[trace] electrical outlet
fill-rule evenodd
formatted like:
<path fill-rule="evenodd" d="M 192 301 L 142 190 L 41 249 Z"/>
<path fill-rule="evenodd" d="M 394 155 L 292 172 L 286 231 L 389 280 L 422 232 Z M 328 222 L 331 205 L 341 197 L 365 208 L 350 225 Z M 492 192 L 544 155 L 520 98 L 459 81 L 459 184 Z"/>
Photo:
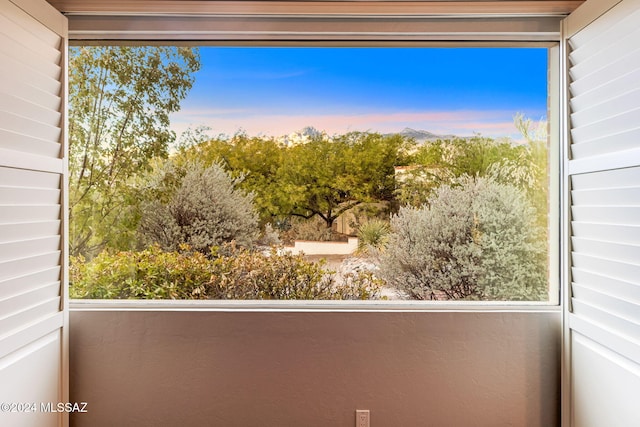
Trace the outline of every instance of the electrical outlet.
<path fill-rule="evenodd" d="M 368 410 L 356 410 L 356 422 L 355 426 L 358 427 L 370 427 L 370 411 Z"/>

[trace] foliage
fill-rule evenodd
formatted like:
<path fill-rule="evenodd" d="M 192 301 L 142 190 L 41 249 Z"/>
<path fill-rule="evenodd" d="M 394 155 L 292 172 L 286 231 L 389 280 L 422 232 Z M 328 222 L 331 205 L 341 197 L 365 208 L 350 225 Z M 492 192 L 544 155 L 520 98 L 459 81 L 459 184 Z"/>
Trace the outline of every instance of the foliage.
<path fill-rule="evenodd" d="M 69 160 L 70 250 L 73 255 L 81 254 L 90 257 L 106 247 L 127 247 L 131 244 L 137 220 L 135 194 L 131 193 L 128 180 L 137 172 L 146 168 L 150 159 L 156 156 L 167 156 L 167 146 L 176 138 L 169 126 L 169 114 L 179 110 L 181 100 L 185 98 L 194 81 L 193 75 L 200 67 L 197 49 L 182 47 L 86 46 L 69 49 Z"/>
<path fill-rule="evenodd" d="M 202 253 L 190 251 L 186 246 L 182 252 L 164 252 L 156 245 L 139 252 L 126 251 L 115 253 L 104 251 L 88 262 L 81 256 L 70 258 L 70 298 L 107 299 L 199 299 L 207 297 L 202 291 L 211 276 L 211 261 Z"/>
<path fill-rule="evenodd" d="M 349 275 L 338 282 L 335 276 L 326 272 L 322 265 L 308 261 L 301 255 L 293 255 L 287 252 L 279 253 L 275 247 L 267 256 L 247 250 L 234 250 L 229 255 L 216 258 L 214 262 L 214 271 L 207 292 L 213 299 L 322 299 L 326 300 L 363 299 L 374 299 L 378 294 L 383 282 L 366 272 Z"/>
<path fill-rule="evenodd" d="M 142 215 L 139 231 L 143 241 L 147 244 L 157 244 L 165 250 L 177 250 L 181 244 L 186 244 L 198 251 L 205 253 L 212 247 L 233 241 L 242 246 L 251 246 L 258 237 L 258 222 L 253 203 L 253 197 L 237 187 L 241 179 L 230 177 L 218 163 L 205 168 L 200 163 L 189 163 L 181 167 L 175 166 L 173 160 L 168 160 L 154 170 L 147 182 L 155 185 L 145 190 L 150 195 L 142 205 Z"/>
<path fill-rule="evenodd" d="M 398 170 L 396 174 L 397 187 L 395 191 L 395 197 L 400 206 L 407 205 L 417 207 L 427 204 L 434 190 L 440 186 L 452 182 L 454 176 L 446 166 L 435 164 L 431 166 L 427 164 L 416 164 Z"/>
<path fill-rule="evenodd" d="M 403 154 L 408 143 L 401 135 L 386 136 L 376 133 L 367 133 L 353 132 L 335 137 L 330 142 L 320 138 L 313 139 L 308 143 L 291 147 L 287 153 L 281 175 L 280 198 L 286 213 L 304 218 L 321 217 L 328 229 L 341 214 L 364 202 L 392 200 L 395 186 L 395 173 L 394 166 L 404 162 Z"/>
<path fill-rule="evenodd" d="M 521 113 L 515 116 L 515 124 L 525 139 L 526 144 L 522 145 L 523 149 L 515 159 L 506 159 L 495 163 L 488 169 L 488 175 L 498 182 L 509 183 L 523 190 L 536 208 L 538 224 L 547 229 L 548 221 L 549 187 L 549 154 L 547 138 L 547 124 L 543 121 L 535 125 L 530 119 L 526 119 Z"/>
<path fill-rule="evenodd" d="M 263 228 L 259 238 L 257 242 L 259 245 L 266 246 L 277 246 L 282 244 L 279 232 L 273 228 L 273 226 L 268 222 Z"/>
<path fill-rule="evenodd" d="M 281 213 L 276 196 L 280 183 L 278 179 L 279 171 L 282 165 L 282 157 L 285 153 L 285 149 L 278 144 L 273 138 L 249 137 L 244 133 L 238 133 L 230 138 L 223 136 L 208 138 L 204 135 L 202 129 L 191 130 L 191 143 L 185 143 L 177 158 L 187 162 L 197 160 L 207 166 L 216 163 L 221 164 L 234 177 L 243 177 L 239 185 L 245 190 L 254 194 L 254 202 L 262 223 L 265 224 L 270 222 Z"/>
<path fill-rule="evenodd" d="M 317 241 L 329 241 L 338 240 L 338 237 L 333 233 L 331 229 L 326 228 L 326 224 L 318 217 L 307 219 L 297 217 L 293 217 L 284 222 L 281 225 L 283 229 L 280 234 L 285 244 L 292 245 L 296 240 Z"/>
<path fill-rule="evenodd" d="M 326 228 L 330 228 L 335 220 L 344 212 L 364 202 L 387 201 L 393 199 L 395 186 L 394 165 L 406 162 L 405 153 L 409 143 L 399 135 L 384 136 L 379 134 L 354 132 L 329 138 L 318 132 L 308 134 L 308 142 L 286 146 L 271 138 L 249 137 L 242 133 L 236 134 L 232 138 L 216 137 L 202 143 L 201 136 L 194 136 L 195 144 L 186 144 L 180 155 L 188 159 L 199 158 L 206 163 L 221 162 L 233 176 L 244 176 L 242 187 L 255 194 L 255 202 L 263 223 L 272 222 L 293 216 L 306 219 L 318 217 L 324 221 Z"/>
<path fill-rule="evenodd" d="M 391 232 L 389 223 L 390 222 L 378 219 L 373 219 L 364 223 L 359 227 L 358 234 L 358 251 L 362 253 L 371 253 L 376 254 L 384 251 L 388 243 L 390 231 Z"/>
<path fill-rule="evenodd" d="M 416 149 L 411 158 L 411 166 L 401 170 L 397 178 L 398 184 L 396 191 L 396 196 L 400 204 L 418 207 L 428 203 L 434 191 L 442 185 L 452 185 L 459 176 L 477 176 L 482 177 L 490 175 L 495 177 L 497 171 L 514 165 L 525 171 L 529 170 L 530 160 L 527 156 L 528 152 L 528 146 L 515 144 L 510 141 L 475 136 L 471 138 L 456 138 L 448 140 L 440 140 L 427 142 Z"/>
<path fill-rule="evenodd" d="M 534 210 L 522 192 L 513 186 L 498 183 L 488 178 L 474 178 L 463 176 L 453 186 L 445 185 L 436 190 L 428 205 L 420 208 L 404 207 L 391 219 L 392 231 L 387 249 L 381 256 L 381 272 L 389 283 L 416 299 L 545 300 L 547 291 L 546 242 L 544 230 L 536 224 Z"/>
<path fill-rule="evenodd" d="M 350 274 L 341 280 L 324 270 L 322 265 L 306 261 L 302 256 L 279 252 L 275 248 L 266 254 L 238 248 L 233 245 L 221 247 L 212 259 L 184 245 L 179 251 L 165 252 L 155 245 L 139 252 L 126 251 L 113 254 L 105 251 L 87 263 L 82 257 L 72 257 L 70 269 L 70 294 L 72 298 L 191 299 L 371 299 L 378 297 L 382 282 L 369 273 Z"/>
<path fill-rule="evenodd" d="M 468 139 L 458 138 L 454 139 L 449 142 L 448 153 L 446 157 L 446 165 L 457 178 L 464 175 L 471 176 L 486 176 L 489 169 L 493 164 L 504 161 L 514 160 L 518 159 L 521 153 L 525 148 L 519 145 L 514 144 L 508 140 L 499 140 L 477 136 Z"/>

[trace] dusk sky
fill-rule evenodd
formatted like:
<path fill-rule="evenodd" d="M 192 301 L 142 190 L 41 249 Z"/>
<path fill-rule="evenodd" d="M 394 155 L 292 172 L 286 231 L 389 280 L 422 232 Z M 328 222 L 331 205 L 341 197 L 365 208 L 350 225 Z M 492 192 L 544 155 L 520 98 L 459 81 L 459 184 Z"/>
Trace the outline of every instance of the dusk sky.
<path fill-rule="evenodd" d="M 514 115 L 519 112 L 536 121 L 546 119 L 547 99 L 547 48 L 383 48 L 201 47 L 202 68 L 196 75 L 196 81 L 187 99 L 183 101 L 181 111 L 172 115 L 172 127 L 178 134 L 187 128 L 202 125 L 210 127 L 212 135 L 223 134 L 232 135 L 241 129 L 252 135 L 280 136 L 312 126 L 331 135 L 351 131 L 399 132 L 406 127 L 441 134 L 471 135 L 475 133 L 491 137 L 509 136 L 519 138 L 512 122 Z"/>

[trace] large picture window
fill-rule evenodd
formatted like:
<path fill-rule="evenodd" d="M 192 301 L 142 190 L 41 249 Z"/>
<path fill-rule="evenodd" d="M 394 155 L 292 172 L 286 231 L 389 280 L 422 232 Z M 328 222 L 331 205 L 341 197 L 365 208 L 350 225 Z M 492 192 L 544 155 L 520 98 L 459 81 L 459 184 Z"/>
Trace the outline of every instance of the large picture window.
<path fill-rule="evenodd" d="M 71 297 L 77 298 L 280 299 L 554 301 L 550 249 L 556 244 L 549 218 L 551 204 L 549 123 L 549 47 L 528 45 L 520 47 L 466 47 L 120 46 L 78 46 L 70 48 L 69 87 Z"/>

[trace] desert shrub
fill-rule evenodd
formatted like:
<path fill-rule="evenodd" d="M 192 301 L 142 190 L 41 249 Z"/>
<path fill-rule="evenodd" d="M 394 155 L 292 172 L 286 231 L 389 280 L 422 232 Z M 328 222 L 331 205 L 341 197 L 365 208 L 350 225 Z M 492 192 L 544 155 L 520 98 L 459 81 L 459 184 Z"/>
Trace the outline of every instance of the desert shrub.
<path fill-rule="evenodd" d="M 329 241 L 334 240 L 334 234 L 330 228 L 327 228 L 326 223 L 318 217 L 313 217 L 308 219 L 297 217 L 293 217 L 288 220 L 287 229 L 281 232 L 281 237 L 286 244 L 292 244 L 296 240 L 321 241 Z"/>
<path fill-rule="evenodd" d="M 288 252 L 280 252 L 274 247 L 267 255 L 248 250 L 235 248 L 225 256 L 217 257 L 213 263 L 213 273 L 207 288 L 208 295 L 214 299 L 279 299 L 283 300 L 300 299 L 322 299 L 333 300 L 356 299 L 371 299 L 377 297 L 382 286 L 381 280 L 366 272 L 350 274 L 338 281 L 333 273 L 325 271 L 323 263 L 315 263 L 307 260 L 301 255 L 294 255 Z"/>
<path fill-rule="evenodd" d="M 348 225 L 346 228 L 349 234 L 357 235 L 358 229 L 365 223 L 374 220 L 388 221 L 390 214 L 396 210 L 395 200 L 391 201 L 384 201 L 363 203 L 356 206 L 342 214 Z"/>
<path fill-rule="evenodd" d="M 547 296 L 547 272 L 546 241 L 544 229 L 536 224 L 535 210 L 521 191 L 510 185 L 499 184 L 488 178 L 472 178 L 464 176 L 452 186 L 443 186 L 436 190 L 427 207 L 403 207 L 391 220 L 392 231 L 387 249 L 381 256 L 381 273 L 388 282 L 416 299 L 542 300 Z"/>
<path fill-rule="evenodd" d="M 325 270 L 323 265 L 307 261 L 300 255 L 279 253 L 275 247 L 267 254 L 240 248 L 232 244 L 217 248 L 210 257 L 183 245 L 180 251 L 166 252 L 156 246 L 137 252 L 102 253 L 87 263 L 82 257 L 72 257 L 70 267 L 70 297 L 75 298 L 104 299 L 356 299 L 370 299 L 378 297 L 383 282 L 367 272 L 348 274 L 341 278 Z"/>
<path fill-rule="evenodd" d="M 126 251 L 115 253 L 103 252 L 87 263 L 82 257 L 71 257 L 70 268 L 70 298 L 106 299 L 201 299 L 207 296 L 202 292 L 204 284 L 208 282 L 211 276 L 211 262 L 203 253 L 191 251 L 184 247 L 182 252 L 164 252 L 157 245 L 139 252 Z"/>
<path fill-rule="evenodd" d="M 257 242 L 259 245 L 266 246 L 276 246 L 282 244 L 280 237 L 279 232 L 273 228 L 273 227 L 270 223 L 266 223 L 264 227 Z"/>
<path fill-rule="evenodd" d="M 388 222 L 380 219 L 373 219 L 362 224 L 358 230 L 358 251 L 361 253 L 371 253 L 375 254 L 381 252 L 386 248 L 391 230 Z"/>
<path fill-rule="evenodd" d="M 208 252 L 210 247 L 233 241 L 242 246 L 251 246 L 258 235 L 258 217 L 253 205 L 252 196 L 237 187 L 240 179 L 230 177 L 219 164 L 215 164 L 206 168 L 197 163 L 188 163 L 183 173 L 166 174 L 164 169 L 160 170 L 161 178 L 156 180 L 163 189 L 149 192 L 162 194 L 163 198 L 155 198 L 143 203 L 141 221 L 139 231 L 145 244 L 157 244 L 165 250 L 174 251 L 182 244 L 187 244 L 191 247 L 204 253 Z M 168 183 L 163 177 L 172 178 Z"/>

